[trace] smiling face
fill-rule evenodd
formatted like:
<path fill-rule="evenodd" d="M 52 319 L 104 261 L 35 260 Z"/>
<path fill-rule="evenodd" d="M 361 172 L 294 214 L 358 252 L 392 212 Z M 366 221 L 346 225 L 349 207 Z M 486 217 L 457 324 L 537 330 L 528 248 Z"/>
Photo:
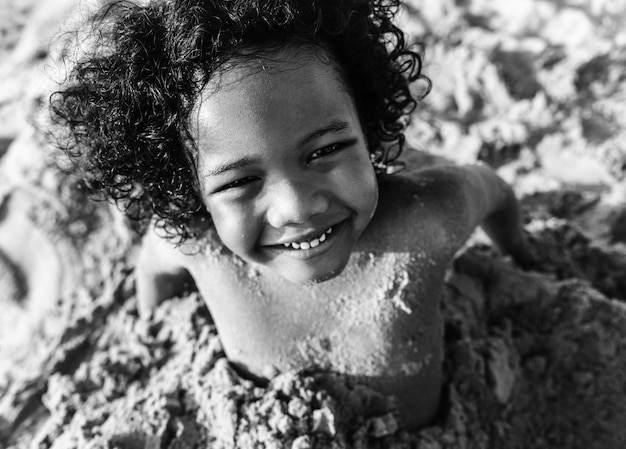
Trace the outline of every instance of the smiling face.
<path fill-rule="evenodd" d="M 314 283 L 332 278 L 343 270 L 357 240 L 370 221 L 377 204 L 377 183 L 354 101 L 345 86 L 334 63 L 324 61 L 315 54 L 322 50 L 283 50 L 275 57 L 231 65 L 205 88 L 192 119 L 192 129 L 198 150 L 198 176 L 204 200 L 222 243 L 236 255 L 247 261 L 259 264 L 296 283 Z"/>

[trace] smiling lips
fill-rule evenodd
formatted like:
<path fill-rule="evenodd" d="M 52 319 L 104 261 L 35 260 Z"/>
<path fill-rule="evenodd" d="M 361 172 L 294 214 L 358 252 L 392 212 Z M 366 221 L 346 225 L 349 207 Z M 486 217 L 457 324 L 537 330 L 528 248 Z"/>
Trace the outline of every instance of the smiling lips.
<path fill-rule="evenodd" d="M 326 240 L 327 236 L 332 233 L 333 228 L 332 226 L 325 231 L 319 236 L 313 239 L 307 241 L 283 243 L 283 247 L 290 248 L 296 250 L 305 250 L 316 247 Z"/>

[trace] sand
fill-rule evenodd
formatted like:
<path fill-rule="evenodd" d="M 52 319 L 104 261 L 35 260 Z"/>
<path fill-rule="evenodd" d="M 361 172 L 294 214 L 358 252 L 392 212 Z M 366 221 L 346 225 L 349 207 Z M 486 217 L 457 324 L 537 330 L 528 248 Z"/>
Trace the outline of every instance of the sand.
<path fill-rule="evenodd" d="M 56 170 L 54 154 L 32 123 L 41 123 L 43 106 L 57 73 L 58 58 L 49 39 L 80 10 L 75 2 L 2 0 L 0 31 L 0 448 L 41 448 L 500 448 L 617 448 L 626 445 L 626 182 L 626 80 L 624 76 L 626 1 L 592 0 L 442 1 L 412 0 L 400 19 L 411 35 L 425 42 L 425 70 L 435 86 L 415 116 L 407 134 L 409 143 L 428 159 L 488 163 L 514 187 L 522 202 L 526 227 L 541 264 L 532 272 L 523 272 L 495 250 L 478 231 L 450 267 L 442 305 L 445 317 L 446 381 L 438 421 L 418 432 L 400 431 L 392 415 L 362 416 L 354 411 L 377 394 L 338 376 L 330 384 L 305 373 L 284 373 L 267 385 L 256 385 L 230 369 L 204 301 L 194 290 L 163 303 L 149 322 L 138 320 L 133 271 L 137 238 L 122 217 L 108 205 L 87 201 L 71 179 Z"/>

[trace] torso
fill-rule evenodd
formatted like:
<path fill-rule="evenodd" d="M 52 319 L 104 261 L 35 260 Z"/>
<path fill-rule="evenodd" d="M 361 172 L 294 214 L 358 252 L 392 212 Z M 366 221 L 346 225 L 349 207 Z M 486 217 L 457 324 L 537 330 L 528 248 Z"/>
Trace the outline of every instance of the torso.
<path fill-rule="evenodd" d="M 422 425 L 433 414 L 438 402 L 442 359 L 442 326 L 439 309 L 439 300 L 449 251 L 439 251 L 446 237 L 438 224 L 429 222 L 429 215 L 416 198 L 414 185 L 406 179 L 398 178 L 390 184 L 382 184 L 377 214 L 363 235 L 344 272 L 334 279 L 310 287 L 293 284 L 268 271 L 244 262 L 226 250 L 210 245 L 199 254 L 184 257 L 183 264 L 193 277 L 213 316 L 226 353 L 231 361 L 252 375 L 266 378 L 286 370 L 309 370 L 337 372 L 398 398 L 400 407 L 410 424 Z"/>

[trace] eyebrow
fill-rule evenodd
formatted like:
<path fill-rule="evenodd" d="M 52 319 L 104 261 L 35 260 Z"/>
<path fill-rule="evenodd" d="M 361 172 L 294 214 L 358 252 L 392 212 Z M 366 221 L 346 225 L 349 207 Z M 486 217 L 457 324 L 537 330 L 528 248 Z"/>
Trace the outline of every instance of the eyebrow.
<path fill-rule="evenodd" d="M 326 125 L 313 131 L 306 135 L 299 141 L 299 145 L 303 146 L 327 134 L 333 134 L 342 132 L 349 129 L 349 123 L 345 121 L 336 119 L 338 120 L 333 120 Z M 205 172 L 204 177 L 217 176 L 231 170 L 235 170 L 245 168 L 255 164 L 259 161 L 254 158 L 244 158 L 219 166 L 212 170 Z"/>
<path fill-rule="evenodd" d="M 233 162 L 225 164 L 214 169 L 210 171 L 205 172 L 204 177 L 212 176 L 216 176 L 228 171 L 233 170 L 241 169 L 255 164 L 257 161 L 256 159 L 248 158 L 243 158 Z"/>
<path fill-rule="evenodd" d="M 330 133 L 331 134 L 339 133 L 348 129 L 349 127 L 349 123 L 345 121 L 336 119 L 337 120 L 333 120 L 326 125 L 320 128 L 313 131 L 302 138 L 299 143 L 301 146 L 305 145 L 318 138 Z"/>

